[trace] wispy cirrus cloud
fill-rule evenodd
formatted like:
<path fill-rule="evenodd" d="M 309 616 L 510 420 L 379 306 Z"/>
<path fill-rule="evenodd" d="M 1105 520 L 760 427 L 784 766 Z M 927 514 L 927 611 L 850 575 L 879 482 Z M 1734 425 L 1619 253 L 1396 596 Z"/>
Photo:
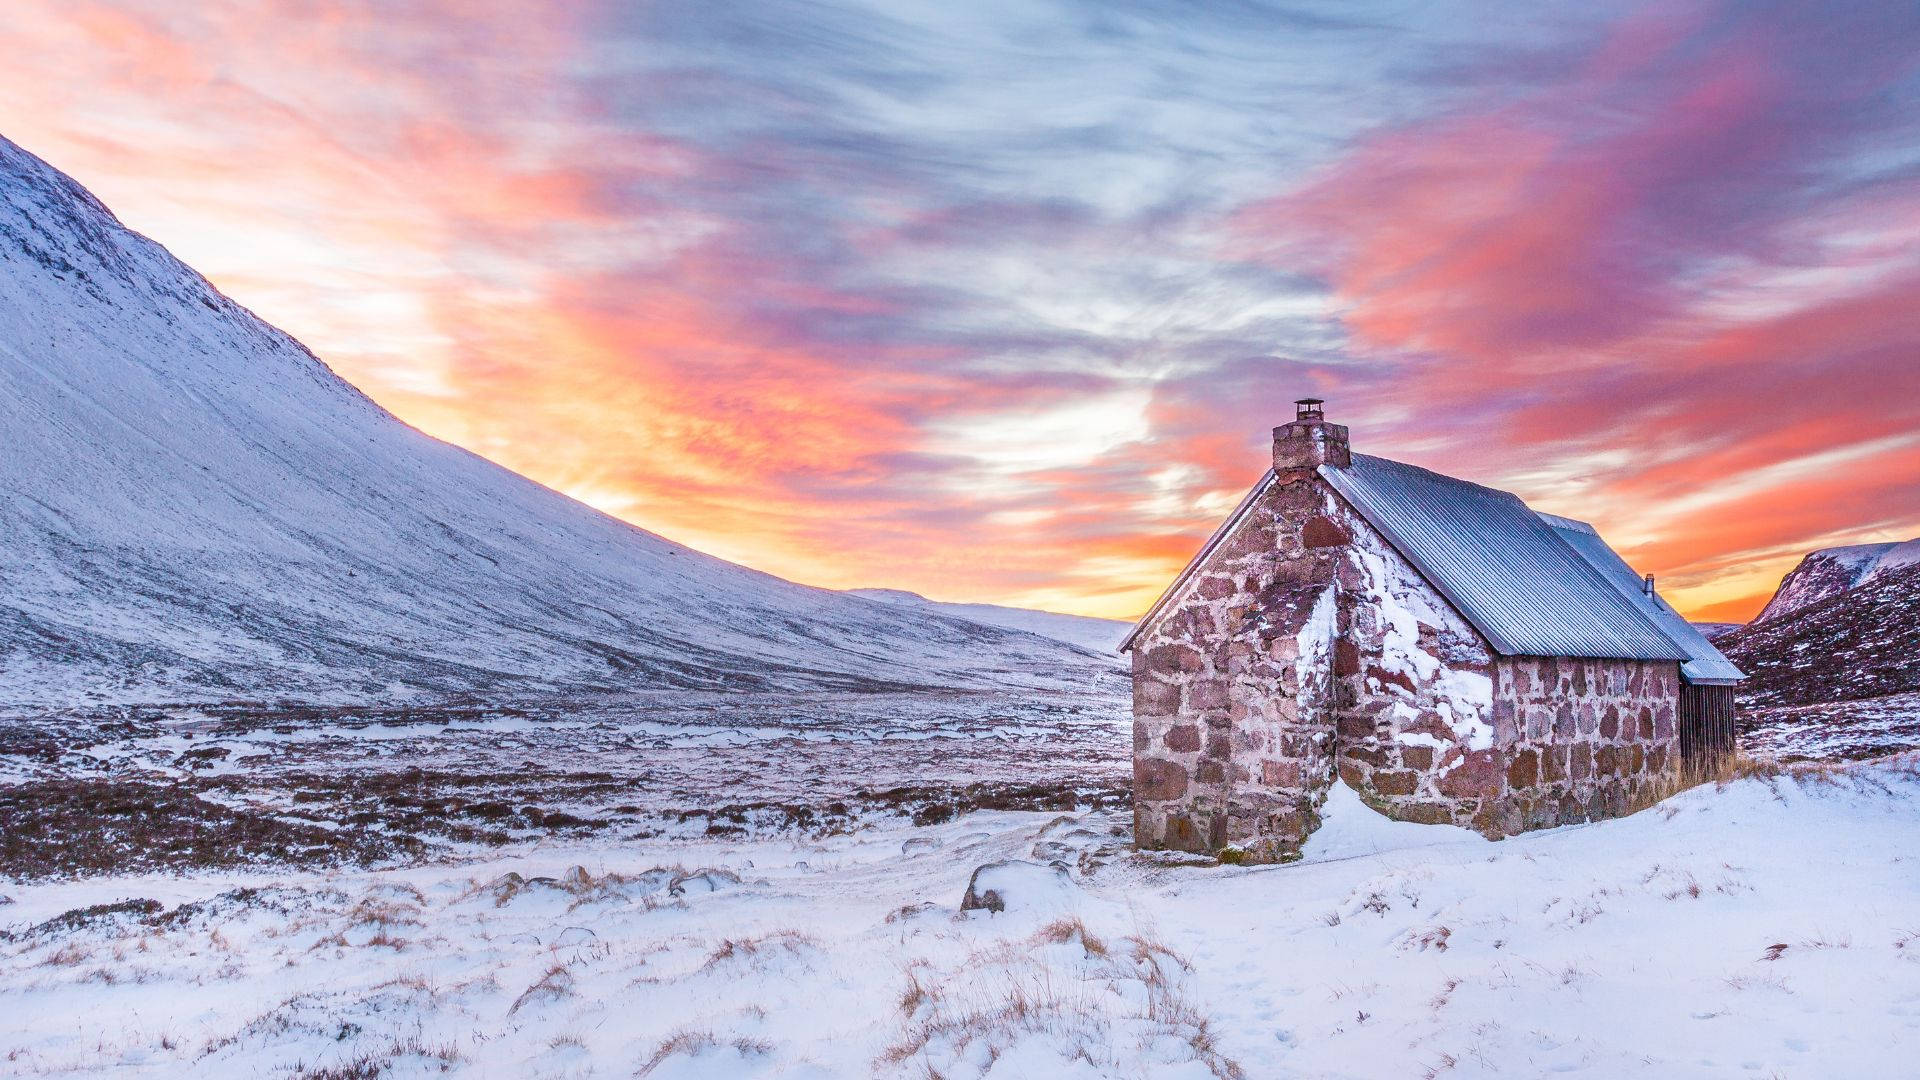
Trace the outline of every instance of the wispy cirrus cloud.
<path fill-rule="evenodd" d="M 1840 19 L 1796 5 L 1662 5 L 1619 21 L 1557 72 L 1536 65 L 1518 86 L 1489 78 L 1490 91 L 1447 112 L 1369 135 L 1304 185 L 1243 210 L 1235 238 L 1253 257 L 1324 274 L 1356 347 L 1402 368 L 1392 393 L 1427 436 L 1446 434 L 1429 452 L 1532 487 L 1559 509 L 1603 514 L 1652 568 L 1677 571 L 1728 614 L 1750 614 L 1783 554 L 1854 531 L 1906 533 L 1920 524 L 1911 478 L 1920 470 L 1920 324 L 1907 300 L 1920 276 L 1920 252 L 1906 239 L 1920 201 L 1920 62 L 1920 12 L 1908 6 L 1852 7 Z"/>

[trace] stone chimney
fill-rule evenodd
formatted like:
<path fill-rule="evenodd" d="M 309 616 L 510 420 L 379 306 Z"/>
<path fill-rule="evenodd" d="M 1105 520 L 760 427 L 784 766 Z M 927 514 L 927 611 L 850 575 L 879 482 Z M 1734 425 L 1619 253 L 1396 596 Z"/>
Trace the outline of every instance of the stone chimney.
<path fill-rule="evenodd" d="M 1274 428 L 1273 458 L 1275 471 L 1283 473 L 1292 470 L 1312 470 L 1323 464 L 1346 469 L 1351 463 L 1348 428 L 1343 425 L 1325 423 L 1322 398 L 1304 398 L 1296 401 L 1297 414 L 1294 422 Z"/>

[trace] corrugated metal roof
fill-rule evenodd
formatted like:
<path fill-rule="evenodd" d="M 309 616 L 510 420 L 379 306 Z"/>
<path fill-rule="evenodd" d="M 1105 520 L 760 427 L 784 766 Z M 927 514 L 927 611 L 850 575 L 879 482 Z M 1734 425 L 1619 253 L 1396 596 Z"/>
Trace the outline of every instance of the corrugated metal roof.
<path fill-rule="evenodd" d="M 1682 675 L 1691 683 L 1725 685 L 1742 681 L 1746 676 L 1691 624 L 1655 593 L 1649 594 L 1640 575 L 1611 548 L 1590 524 L 1540 512 L 1540 517 L 1572 548 L 1612 583 L 1616 590 L 1657 623 L 1665 634 L 1689 654 L 1689 658 L 1682 666 Z"/>
<path fill-rule="evenodd" d="M 1516 496 L 1385 459 L 1355 453 L 1350 468 L 1321 467 L 1320 474 L 1400 552 L 1503 655 L 1688 661 L 1690 655 Z"/>

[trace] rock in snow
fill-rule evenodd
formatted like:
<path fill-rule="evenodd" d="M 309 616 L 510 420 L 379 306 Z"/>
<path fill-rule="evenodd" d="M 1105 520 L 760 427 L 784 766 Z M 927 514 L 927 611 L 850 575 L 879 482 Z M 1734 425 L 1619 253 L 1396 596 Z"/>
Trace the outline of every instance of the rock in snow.
<path fill-rule="evenodd" d="M 0 486 L 0 703 L 427 700 L 458 694 L 600 693 L 659 688 L 1079 687 L 1113 669 L 1071 646 L 1017 631 L 794 584 L 702 554 L 623 523 L 400 422 L 339 378 L 297 342 L 227 298 L 155 243 L 128 230 L 78 184 L 3 138 L 0 142 Z"/>
<path fill-rule="evenodd" d="M 1011 912 L 1051 912 L 1068 910 L 1074 906 L 1077 890 L 1064 868 L 1017 860 L 986 863 L 974 871 L 960 906 L 961 911 L 984 910 L 992 913 Z"/>

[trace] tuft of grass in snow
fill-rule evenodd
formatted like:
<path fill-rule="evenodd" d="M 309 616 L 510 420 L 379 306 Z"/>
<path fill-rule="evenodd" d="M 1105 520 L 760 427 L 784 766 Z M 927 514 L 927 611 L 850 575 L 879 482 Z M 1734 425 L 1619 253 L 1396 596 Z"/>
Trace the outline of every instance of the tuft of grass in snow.
<path fill-rule="evenodd" d="M 708 971 L 735 963 L 757 964 L 776 957 L 790 957 L 817 950 L 820 943 L 811 936 L 792 929 L 785 929 L 758 936 L 738 939 L 724 939 L 708 956 L 702 966 L 701 971 Z"/>
<path fill-rule="evenodd" d="M 724 1047 L 730 1048 L 742 1057 L 764 1056 L 773 1052 L 773 1045 L 762 1040 L 735 1037 L 723 1040 L 715 1036 L 711 1031 L 682 1028 L 669 1035 L 634 1075 L 647 1076 L 668 1060 L 676 1056 L 695 1056 Z"/>
<path fill-rule="evenodd" d="M 1017 1054 L 1016 1072 L 1035 1069 L 1034 1061 L 1082 1062 L 1096 1070 L 1119 1073 L 1136 1069 L 1144 1057 L 1159 1056 L 1169 1063 L 1196 1062 L 1219 1080 L 1240 1080 L 1244 1070 L 1223 1052 L 1211 1021 L 1183 993 L 1190 964 L 1166 946 L 1142 935 L 1126 938 L 1122 949 L 1110 947 L 1075 917 L 1049 923 L 1024 940 L 1007 940 L 970 956 L 951 971 L 913 970 L 899 1002 L 905 1019 L 897 1039 L 881 1053 L 879 1064 L 896 1069 L 911 1065 L 931 1078 L 986 1074 L 1004 1057 Z M 1074 947 L 1072 955 L 1060 956 L 1063 947 Z"/>
<path fill-rule="evenodd" d="M 1090 932 L 1082 920 L 1075 916 L 1069 916 L 1054 921 L 1041 928 L 1031 939 L 1037 944 L 1064 944 L 1076 941 L 1090 957 L 1107 957 L 1108 949 L 1104 942 Z"/>
<path fill-rule="evenodd" d="M 1430 950 L 1443 952 L 1447 950 L 1452 931 L 1449 927 L 1435 924 L 1411 929 L 1404 934 L 1399 943 L 1399 948 L 1404 951 L 1426 951 Z"/>
<path fill-rule="evenodd" d="M 510 1016 L 531 1003 L 557 1001 L 573 995 L 574 975 L 563 965 L 556 964 L 550 967 L 542 976 L 519 995 L 507 1011 Z"/>

